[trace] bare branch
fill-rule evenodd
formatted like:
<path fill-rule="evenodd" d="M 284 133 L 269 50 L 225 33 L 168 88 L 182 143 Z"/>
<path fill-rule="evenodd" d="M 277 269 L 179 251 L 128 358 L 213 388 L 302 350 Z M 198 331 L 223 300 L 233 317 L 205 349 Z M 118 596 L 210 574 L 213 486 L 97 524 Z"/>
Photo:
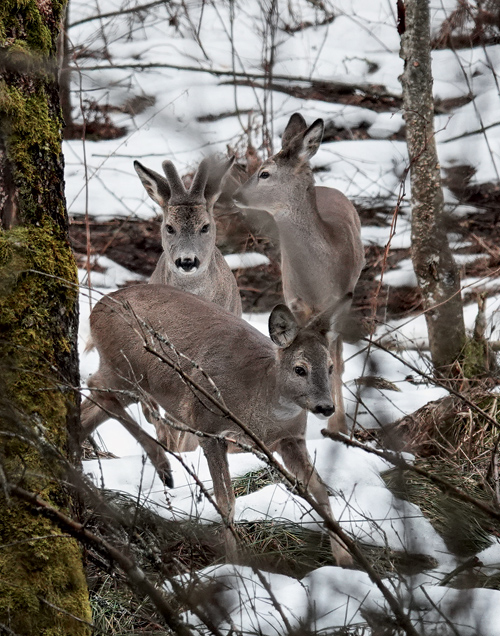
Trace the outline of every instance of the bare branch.
<path fill-rule="evenodd" d="M 361 449 L 368 453 L 375 455 L 389 462 L 398 468 L 410 471 L 425 477 L 435 484 L 443 491 L 452 494 L 461 500 L 470 503 L 491 517 L 500 521 L 500 511 L 496 510 L 488 505 L 473 497 L 441 478 L 407 462 L 398 454 L 385 450 L 378 450 L 360 443 L 341 434 L 331 432 L 324 429 L 320 432 L 325 436 L 335 441 L 339 441 L 348 446 Z"/>
<path fill-rule="evenodd" d="M 171 0 L 156 0 L 152 2 L 144 5 L 140 5 L 132 8 L 115 11 L 92 16 L 76 21 L 70 24 L 69 28 L 83 24 L 91 21 L 118 16 L 121 16 L 126 14 L 137 13 L 148 9 L 156 6 L 169 4 Z"/>
<path fill-rule="evenodd" d="M 109 543 L 106 539 L 99 537 L 90 531 L 82 524 L 69 517 L 35 494 L 13 484 L 8 484 L 9 493 L 39 509 L 45 514 L 53 518 L 62 527 L 76 538 L 87 543 L 103 548 L 108 554 L 124 571 L 132 585 L 141 592 L 149 597 L 163 617 L 168 626 L 179 636 L 194 636 L 188 625 L 179 619 L 165 595 L 148 580 L 144 573 L 131 558 L 127 557 L 124 553 Z"/>

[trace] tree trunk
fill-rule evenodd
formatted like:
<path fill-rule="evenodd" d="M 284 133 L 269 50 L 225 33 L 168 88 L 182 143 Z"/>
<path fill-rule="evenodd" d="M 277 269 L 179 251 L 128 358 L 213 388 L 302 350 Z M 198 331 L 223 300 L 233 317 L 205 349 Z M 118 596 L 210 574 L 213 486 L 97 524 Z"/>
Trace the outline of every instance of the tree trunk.
<path fill-rule="evenodd" d="M 401 56 L 404 60 L 404 72 L 400 79 L 402 83 L 406 125 L 406 134 L 410 163 L 412 214 L 412 257 L 413 265 L 423 297 L 432 361 L 437 371 L 448 375 L 454 362 L 459 358 L 465 343 L 465 331 L 460 290 L 460 277 L 449 246 L 443 219 L 443 197 L 439 164 L 434 136 L 434 107 L 432 89 L 429 7 L 428 0 L 399 0 L 398 7 L 401 38 Z"/>
<path fill-rule="evenodd" d="M 65 15 L 62 27 L 59 36 L 58 47 L 59 69 L 60 67 L 59 82 L 59 89 L 62 113 L 64 124 L 63 134 L 65 139 L 73 139 L 74 133 L 74 127 L 72 115 L 71 94 L 70 88 L 71 84 L 70 56 L 68 31 L 69 29 L 69 6 L 66 5 Z"/>
<path fill-rule="evenodd" d="M 27 505 L 9 497 L 7 484 L 13 482 L 39 494 L 65 511 L 70 504 L 60 458 L 68 458 L 77 446 L 72 445 L 78 424 L 78 361 L 76 345 L 78 314 L 77 271 L 68 238 L 68 221 L 63 190 L 63 159 L 61 149 L 61 118 L 57 80 L 56 43 L 66 0 L 3 0 L 0 4 L 0 404 L 0 549 L 0 599 L 0 626 L 24 636 L 88 635 L 91 617 L 80 549 L 76 542 L 62 533 L 54 523 Z"/>

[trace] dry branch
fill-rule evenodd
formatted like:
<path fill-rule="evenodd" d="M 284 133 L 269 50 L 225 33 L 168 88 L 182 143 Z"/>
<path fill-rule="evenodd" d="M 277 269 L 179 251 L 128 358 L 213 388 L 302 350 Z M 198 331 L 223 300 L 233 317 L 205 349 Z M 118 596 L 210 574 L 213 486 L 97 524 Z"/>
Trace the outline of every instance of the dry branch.
<path fill-rule="evenodd" d="M 102 13 L 75 21 L 69 25 L 69 28 L 83 24 L 91 21 L 118 16 L 121 16 L 127 14 L 139 13 L 140 11 L 144 11 L 151 8 L 156 6 L 169 4 L 171 0 L 156 0 L 152 2 L 144 5 L 140 5 L 132 8 L 115 11 L 106 13 Z"/>
<path fill-rule="evenodd" d="M 275 459 L 273 454 L 263 442 L 254 434 L 252 430 L 213 395 L 191 378 L 174 362 L 152 347 L 145 341 L 144 346 L 146 350 L 157 357 L 173 369 L 191 386 L 205 397 L 229 419 L 235 423 L 252 441 L 265 457 L 268 464 L 277 470 L 285 478 L 287 487 L 296 491 L 312 508 L 320 517 L 329 531 L 341 539 L 372 581 L 378 588 L 386 600 L 395 617 L 396 621 L 408 636 L 419 636 L 406 613 L 396 598 L 385 584 L 354 541 L 342 529 L 339 523 L 329 515 L 310 493 L 307 486 L 298 481 L 290 472 Z M 141 326 L 154 336 L 158 337 L 147 323 L 136 317 Z"/>
<path fill-rule="evenodd" d="M 416 473 L 426 478 L 438 486 L 444 492 L 449 493 L 463 501 L 472 504 L 495 520 L 500 521 L 500 511 L 496 510 L 490 506 L 473 497 L 441 478 L 407 462 L 398 454 L 385 450 L 378 450 L 351 439 L 340 434 L 331 432 L 324 429 L 320 432 L 326 437 L 352 447 L 357 448 L 386 460 L 398 468 Z"/>

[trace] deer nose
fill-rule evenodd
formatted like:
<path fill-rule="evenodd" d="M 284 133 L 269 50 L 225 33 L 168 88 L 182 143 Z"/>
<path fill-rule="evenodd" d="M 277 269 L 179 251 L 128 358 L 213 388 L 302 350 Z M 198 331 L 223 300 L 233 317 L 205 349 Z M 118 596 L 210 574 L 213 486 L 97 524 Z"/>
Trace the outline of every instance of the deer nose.
<path fill-rule="evenodd" d="M 244 206 L 246 202 L 244 194 L 238 189 L 232 196 L 233 200 L 235 203 L 237 207 Z"/>
<path fill-rule="evenodd" d="M 176 267 L 186 273 L 191 273 L 195 271 L 199 268 L 200 262 L 197 256 L 190 258 L 192 257 L 176 258 L 175 263 Z"/>
<path fill-rule="evenodd" d="M 328 418 L 335 412 L 335 408 L 334 404 L 330 403 L 323 404 L 317 404 L 311 412 L 320 418 Z"/>

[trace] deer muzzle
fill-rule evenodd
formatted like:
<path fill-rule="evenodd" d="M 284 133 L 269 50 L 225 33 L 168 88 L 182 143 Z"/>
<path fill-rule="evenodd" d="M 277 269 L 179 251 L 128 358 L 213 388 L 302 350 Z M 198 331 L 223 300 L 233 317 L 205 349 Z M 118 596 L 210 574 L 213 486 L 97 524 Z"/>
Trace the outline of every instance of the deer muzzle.
<path fill-rule="evenodd" d="M 175 264 L 178 270 L 185 274 L 194 274 L 198 269 L 200 265 L 199 259 L 195 256 L 191 258 L 191 257 L 178 258 L 175 260 Z"/>
<path fill-rule="evenodd" d="M 318 404 L 312 409 L 312 413 L 320 419 L 328 419 L 335 411 L 335 407 L 333 403 L 328 403 L 330 404 L 324 403 L 326 404 Z"/>

